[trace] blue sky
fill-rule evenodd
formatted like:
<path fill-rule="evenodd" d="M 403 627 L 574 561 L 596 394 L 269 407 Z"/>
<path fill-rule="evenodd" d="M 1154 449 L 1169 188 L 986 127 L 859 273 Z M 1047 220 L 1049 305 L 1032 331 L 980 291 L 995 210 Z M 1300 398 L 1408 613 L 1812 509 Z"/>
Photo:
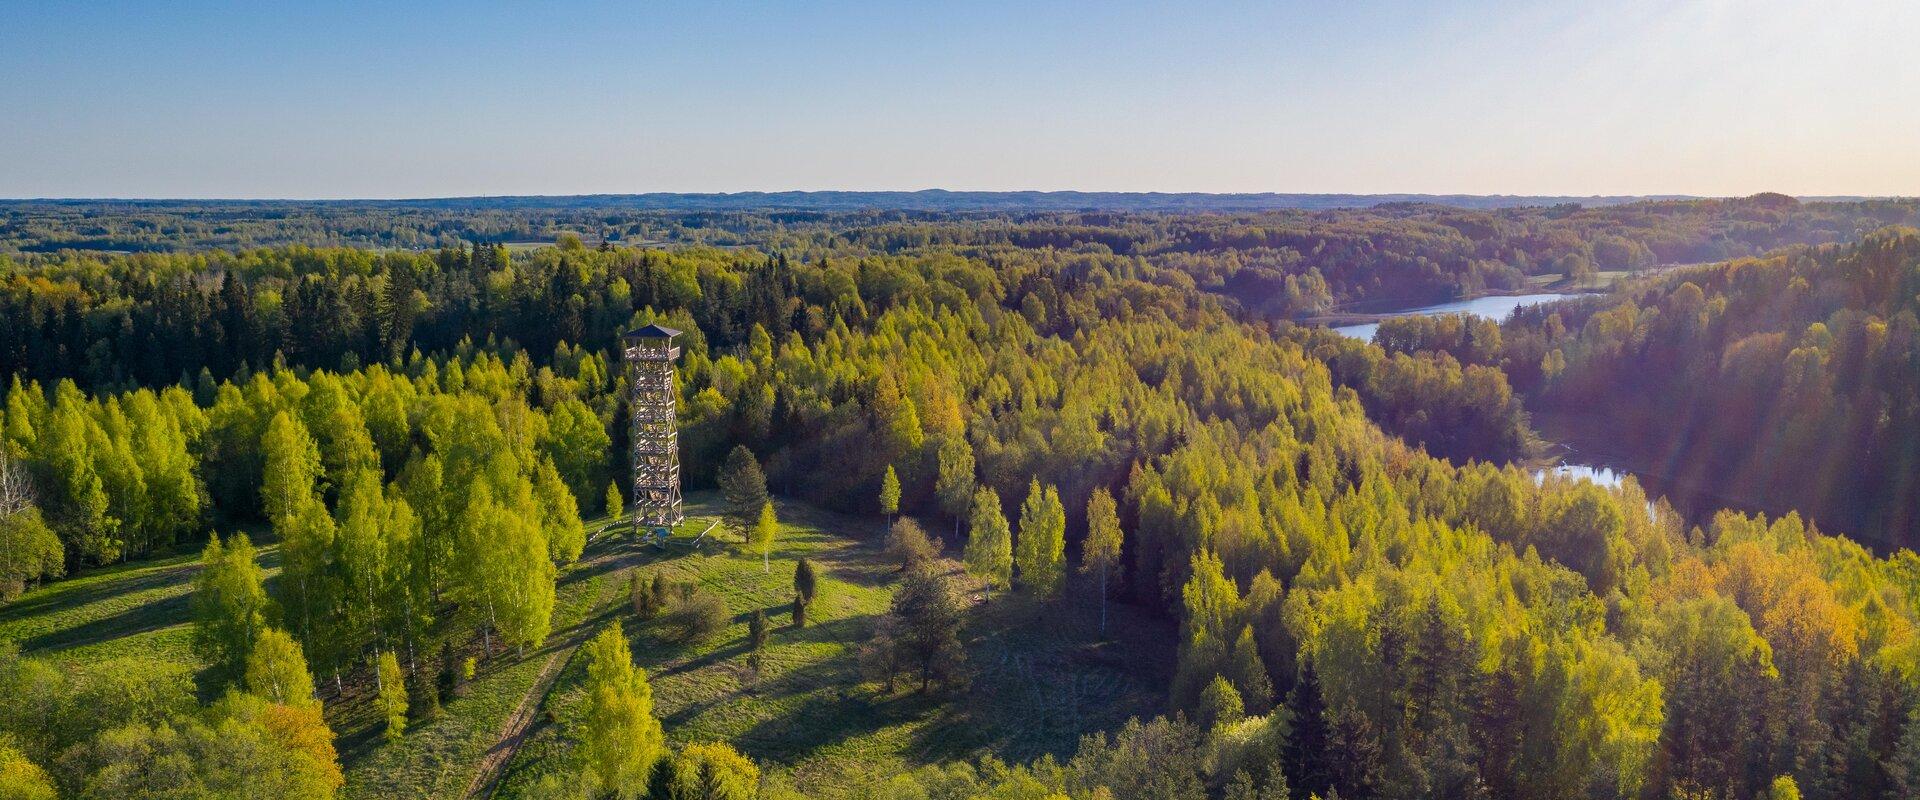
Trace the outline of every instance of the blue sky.
<path fill-rule="evenodd" d="M 1920 194 L 1920 4 L 1903 0 L 1622 2 L 920 3 L 839 2 L 629 2 L 470 3 L 0 2 L 0 197 L 374 197 L 808 189 L 998 189 L 1575 194 L 1693 193 Z"/>

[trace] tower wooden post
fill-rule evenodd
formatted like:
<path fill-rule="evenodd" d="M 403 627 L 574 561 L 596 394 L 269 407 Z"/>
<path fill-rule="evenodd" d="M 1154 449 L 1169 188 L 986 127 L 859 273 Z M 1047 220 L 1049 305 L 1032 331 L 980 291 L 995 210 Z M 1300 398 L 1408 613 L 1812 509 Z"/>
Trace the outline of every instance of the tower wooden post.
<path fill-rule="evenodd" d="M 636 534 L 671 528 L 684 520 L 678 452 L 675 376 L 675 362 L 681 351 L 672 341 L 681 331 L 653 324 L 623 334 L 622 339 L 629 380 L 632 459 L 632 512 Z"/>

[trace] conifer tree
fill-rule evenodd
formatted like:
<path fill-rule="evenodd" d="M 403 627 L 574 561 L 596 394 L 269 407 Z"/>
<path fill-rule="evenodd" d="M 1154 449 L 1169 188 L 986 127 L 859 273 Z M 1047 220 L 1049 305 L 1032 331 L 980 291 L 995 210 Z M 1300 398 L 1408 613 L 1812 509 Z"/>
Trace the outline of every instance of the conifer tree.
<path fill-rule="evenodd" d="M 1328 750 L 1332 737 L 1326 718 L 1326 708 L 1312 659 L 1303 657 L 1295 683 L 1287 698 L 1288 717 L 1291 722 L 1282 755 L 1288 783 L 1297 791 L 1313 795 L 1324 795 L 1333 784 Z"/>
<path fill-rule="evenodd" d="M 757 459 L 744 445 L 736 445 L 729 453 L 722 465 L 717 480 L 724 499 L 724 517 L 733 533 L 745 539 L 759 517 L 762 507 L 770 501 L 765 476 Z"/>
<path fill-rule="evenodd" d="M 1030 483 L 1028 494 L 1022 505 L 1014 556 L 1017 578 L 1020 584 L 1041 597 L 1050 597 L 1057 593 L 1063 576 L 1064 554 L 1065 515 L 1056 490 L 1050 485 L 1043 487 L 1035 477 Z"/>

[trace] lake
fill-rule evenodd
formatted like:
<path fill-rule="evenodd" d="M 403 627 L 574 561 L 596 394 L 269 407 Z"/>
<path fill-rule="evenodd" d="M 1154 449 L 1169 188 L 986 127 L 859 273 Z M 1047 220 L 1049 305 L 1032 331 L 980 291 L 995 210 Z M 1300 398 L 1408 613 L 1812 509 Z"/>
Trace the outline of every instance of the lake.
<path fill-rule="evenodd" d="M 1454 314 L 1466 314 L 1502 322 L 1520 307 L 1556 301 L 1575 296 L 1570 294 L 1550 293 L 1488 296 L 1384 313 L 1385 317 L 1428 316 Z M 1379 326 L 1378 322 L 1332 327 L 1333 331 L 1352 338 L 1371 341 Z"/>
<path fill-rule="evenodd" d="M 1576 295 L 1557 293 L 1536 293 L 1520 295 L 1487 296 L 1383 313 L 1383 317 L 1424 316 L 1466 314 L 1500 322 L 1512 315 L 1518 308 L 1570 298 Z M 1549 474 L 1587 480 L 1607 488 L 1618 487 L 1629 473 L 1605 466 L 1580 463 L 1561 463 L 1535 471 L 1536 478 Z M 1332 327 L 1336 333 L 1353 338 L 1371 341 L 1379 326 L 1378 322 Z"/>

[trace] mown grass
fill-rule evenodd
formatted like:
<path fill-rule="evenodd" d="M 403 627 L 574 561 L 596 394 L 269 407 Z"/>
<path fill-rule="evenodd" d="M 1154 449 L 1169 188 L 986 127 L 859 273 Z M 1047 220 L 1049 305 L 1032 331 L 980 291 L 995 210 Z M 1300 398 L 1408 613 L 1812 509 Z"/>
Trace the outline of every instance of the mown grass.
<path fill-rule="evenodd" d="M 878 520 L 858 520 L 782 503 L 783 529 L 767 573 L 756 555 L 735 552 L 665 553 L 637 562 L 639 571 L 661 571 L 672 580 L 695 580 L 726 599 L 734 622 L 710 641 L 682 646 L 663 641 L 622 607 L 602 612 L 604 621 L 621 620 L 632 642 L 636 661 L 650 672 L 657 712 L 673 746 L 702 741 L 727 741 L 785 782 L 820 797 L 856 796 L 885 776 L 926 764 L 993 754 L 1012 761 L 1070 752 L 1081 734 L 1116 727 L 1130 717 L 1159 713 L 1171 655 L 1171 626 L 1115 607 L 1111 638 L 1097 635 L 1097 608 L 1083 596 L 1047 606 L 1018 595 L 1002 595 L 976 608 L 965 635 L 974 679 L 967 691 L 921 695 L 906 691 L 888 695 L 859 675 L 856 653 L 890 603 L 898 567 L 880 557 Z M 545 715 L 512 764 L 497 797 L 526 797 L 544 778 L 565 779 L 577 770 L 570 731 L 582 712 L 584 665 L 570 662 L 546 700 Z M 821 567 L 821 594 L 804 629 L 792 629 L 790 610 L 792 564 L 803 555 Z M 747 666 L 748 621 L 755 608 L 766 608 L 772 632 L 759 675 Z"/>

